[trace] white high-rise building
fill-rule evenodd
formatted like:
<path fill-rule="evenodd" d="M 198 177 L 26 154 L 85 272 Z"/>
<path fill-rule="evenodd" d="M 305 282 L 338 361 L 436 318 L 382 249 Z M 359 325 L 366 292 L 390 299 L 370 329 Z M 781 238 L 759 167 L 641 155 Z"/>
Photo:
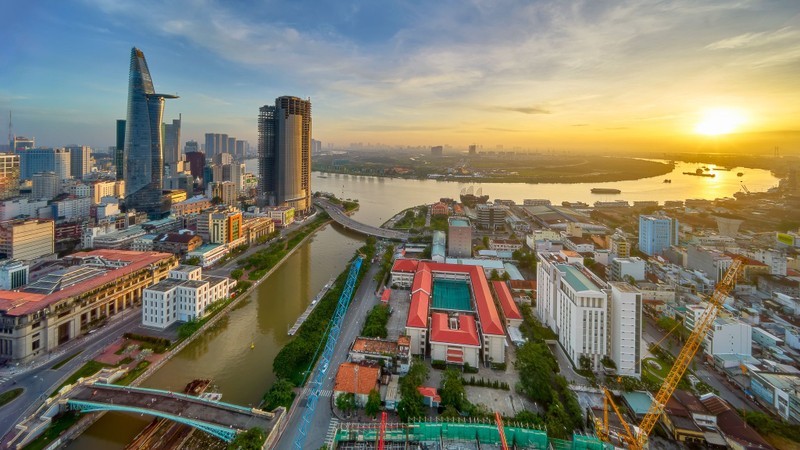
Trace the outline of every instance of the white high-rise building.
<path fill-rule="evenodd" d="M 727 318 L 716 318 L 705 339 L 705 352 L 710 355 L 728 354 L 745 355 L 749 356 L 752 355 L 752 328 L 750 325 L 735 319 Z"/>
<path fill-rule="evenodd" d="M 32 180 L 32 184 L 31 199 L 36 200 L 50 200 L 57 196 L 60 192 L 61 181 L 54 172 L 41 172 L 33 175 Z"/>
<path fill-rule="evenodd" d="M 539 264 L 537 272 L 537 313 L 542 321 L 557 333 L 559 342 L 574 365 L 580 366 L 581 356 L 589 359 L 594 370 L 599 369 L 603 357 L 607 355 L 608 343 L 608 294 L 606 290 L 606 284 L 587 269 L 569 253 L 539 253 Z"/>
<path fill-rule="evenodd" d="M 641 343 L 642 321 L 642 294 L 638 289 L 625 282 L 610 282 L 611 291 L 609 308 L 610 326 L 609 334 L 610 338 L 610 356 L 616 365 L 618 374 L 640 378 L 641 374 Z"/>

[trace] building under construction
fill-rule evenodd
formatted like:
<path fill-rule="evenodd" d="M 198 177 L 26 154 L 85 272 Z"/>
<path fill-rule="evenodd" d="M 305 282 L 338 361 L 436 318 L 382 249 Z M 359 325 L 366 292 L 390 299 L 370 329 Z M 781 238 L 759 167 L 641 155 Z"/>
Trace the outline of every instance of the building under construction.
<path fill-rule="evenodd" d="M 385 423 L 382 428 L 381 423 L 339 423 L 329 443 L 328 449 L 355 450 L 379 449 L 392 450 L 504 450 L 503 440 L 494 421 L 469 419 L 465 420 L 400 423 Z M 564 441 L 548 438 L 545 431 L 520 424 L 510 422 L 502 427 L 507 449 L 601 450 L 614 448 L 593 436 L 574 435 L 572 441 Z"/>

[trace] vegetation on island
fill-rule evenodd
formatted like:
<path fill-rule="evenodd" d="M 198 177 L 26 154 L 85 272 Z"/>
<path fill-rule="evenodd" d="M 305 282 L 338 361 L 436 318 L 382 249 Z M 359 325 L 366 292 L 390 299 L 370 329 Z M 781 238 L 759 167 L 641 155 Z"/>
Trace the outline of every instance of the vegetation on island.
<path fill-rule="evenodd" d="M 12 401 L 22 394 L 24 390 L 23 388 L 16 388 L 0 393 L 0 407 L 4 406 Z"/>

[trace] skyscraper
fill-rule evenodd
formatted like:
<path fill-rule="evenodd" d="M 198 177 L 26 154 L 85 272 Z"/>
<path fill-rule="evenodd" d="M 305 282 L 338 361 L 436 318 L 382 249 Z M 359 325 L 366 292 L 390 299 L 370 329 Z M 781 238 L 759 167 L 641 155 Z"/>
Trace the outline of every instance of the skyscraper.
<path fill-rule="evenodd" d="M 178 98 L 174 95 L 155 93 L 151 76 L 143 52 L 136 48 L 132 48 L 130 62 L 128 103 L 124 151 L 124 177 L 126 184 L 125 203 L 128 208 L 146 212 L 152 217 L 160 217 L 169 212 L 169 200 L 162 196 L 163 163 L 162 136 L 162 122 L 165 98 Z"/>
<path fill-rule="evenodd" d="M 180 142 L 181 120 L 181 116 L 179 113 L 179 119 L 173 120 L 171 124 L 164 124 L 163 145 L 164 163 L 169 164 L 174 168 L 175 163 L 180 160 Z"/>
<path fill-rule="evenodd" d="M 32 179 L 33 174 L 43 172 L 55 172 L 60 181 L 71 177 L 71 155 L 69 151 L 65 149 L 41 148 L 34 148 L 21 151 L 19 155 L 20 159 L 20 178 L 28 180 Z"/>
<path fill-rule="evenodd" d="M 70 174 L 73 178 L 82 179 L 87 174 L 91 172 L 92 165 L 91 162 L 91 148 L 87 146 L 67 146 L 66 149 L 70 154 Z"/>
<path fill-rule="evenodd" d="M 258 142 L 260 178 L 259 185 L 259 203 L 263 205 L 276 206 L 291 206 L 300 212 L 307 212 L 311 207 L 310 169 L 311 165 L 311 101 L 289 96 L 276 98 L 275 106 L 266 105 L 260 108 L 258 121 L 259 129 L 259 144 Z"/>
<path fill-rule="evenodd" d="M 0 153 L 0 200 L 5 200 L 19 195 L 20 187 L 20 156 L 12 153 Z"/>
<path fill-rule="evenodd" d="M 126 120 L 122 119 L 118 119 L 116 122 L 116 139 L 115 156 L 116 180 L 122 180 L 124 176 L 124 166 L 125 162 L 124 155 L 125 130 L 126 126 Z"/>

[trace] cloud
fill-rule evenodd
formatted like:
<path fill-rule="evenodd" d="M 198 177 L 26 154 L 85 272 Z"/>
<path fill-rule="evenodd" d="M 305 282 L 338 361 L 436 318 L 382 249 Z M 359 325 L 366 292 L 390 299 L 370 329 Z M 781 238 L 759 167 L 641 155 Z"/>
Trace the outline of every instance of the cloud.
<path fill-rule="evenodd" d="M 532 115 L 537 114 L 551 114 L 551 111 L 540 107 L 501 107 L 500 109 L 517 112 L 524 114 Z"/>
<path fill-rule="evenodd" d="M 777 42 L 794 39 L 795 41 L 798 37 L 798 32 L 790 27 L 784 27 L 775 31 L 767 32 L 746 33 L 716 41 L 706 46 L 705 49 L 716 50 L 724 50 L 731 49 L 750 48 L 762 46 Z"/>

